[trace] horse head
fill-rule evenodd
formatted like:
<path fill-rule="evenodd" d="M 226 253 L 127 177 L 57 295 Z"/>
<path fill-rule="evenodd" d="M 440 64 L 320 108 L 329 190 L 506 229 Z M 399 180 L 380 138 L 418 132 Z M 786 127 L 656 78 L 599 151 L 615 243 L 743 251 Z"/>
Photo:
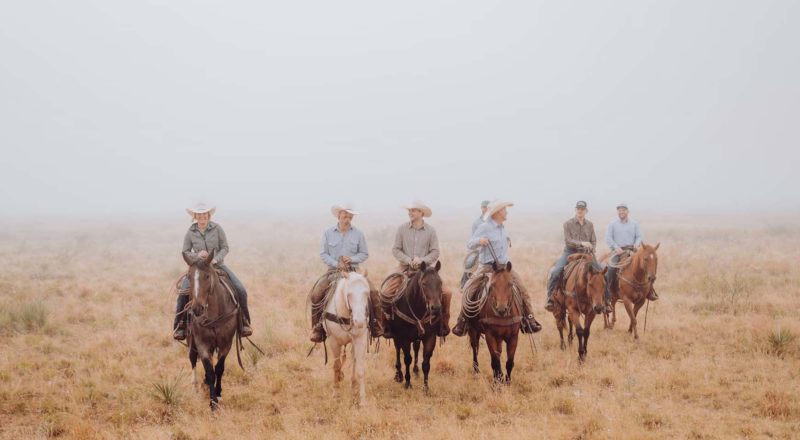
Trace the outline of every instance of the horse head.
<path fill-rule="evenodd" d="M 661 243 L 657 243 L 655 246 L 647 245 L 643 241 L 636 255 L 638 266 L 645 274 L 645 282 L 652 283 L 656 281 L 658 260 L 656 252 Z"/>
<path fill-rule="evenodd" d="M 437 261 L 436 265 L 432 267 L 422 262 L 419 268 L 418 279 L 418 286 L 423 295 L 427 310 L 432 315 L 439 315 L 442 310 L 442 281 L 439 275 L 439 271 L 441 268 L 441 262 Z"/>
<path fill-rule="evenodd" d="M 513 286 L 512 265 L 509 260 L 505 265 L 498 265 L 496 261 L 492 263 L 493 273 L 492 279 L 490 287 L 493 300 L 492 304 L 492 308 L 497 316 L 503 317 L 508 316 L 511 311 L 513 303 Z"/>
<path fill-rule="evenodd" d="M 192 259 L 184 254 L 184 260 L 189 265 L 189 269 L 187 273 L 190 283 L 190 289 L 192 296 L 192 313 L 196 316 L 200 316 L 207 310 L 210 294 L 218 280 L 218 277 L 212 263 L 216 251 L 212 250 L 205 259 L 198 258 Z"/>
<path fill-rule="evenodd" d="M 345 300 L 345 305 L 349 311 L 351 316 L 351 322 L 355 328 L 365 328 L 367 324 L 369 309 L 368 311 L 370 290 L 369 285 L 365 277 L 359 273 L 350 273 L 347 278 L 343 278 L 342 289 L 342 295 Z"/>
<path fill-rule="evenodd" d="M 607 271 L 607 266 L 598 271 L 590 264 L 588 265 L 587 276 L 586 291 L 587 295 L 590 300 L 595 313 L 602 313 L 604 301 L 605 279 L 605 275 Z"/>

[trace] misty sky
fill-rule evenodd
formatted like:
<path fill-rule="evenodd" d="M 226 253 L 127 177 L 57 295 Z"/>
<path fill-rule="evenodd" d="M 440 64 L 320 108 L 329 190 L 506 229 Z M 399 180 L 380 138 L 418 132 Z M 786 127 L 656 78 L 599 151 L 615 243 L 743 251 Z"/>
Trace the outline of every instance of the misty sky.
<path fill-rule="evenodd" d="M 418 197 L 439 208 L 472 207 L 484 198 L 510 198 L 523 210 L 569 209 L 578 198 L 603 207 L 621 200 L 650 211 L 692 209 L 800 209 L 796 175 L 800 157 L 800 1 L 690 1 L 541 2 L 446 1 L 400 2 L 77 1 L 8 1 L 0 3 L 0 199 L 4 213 L 47 215 L 63 212 L 83 214 L 126 212 L 172 213 L 201 198 L 231 210 L 321 210 L 340 200 L 352 201 L 363 210 L 391 208 Z"/>

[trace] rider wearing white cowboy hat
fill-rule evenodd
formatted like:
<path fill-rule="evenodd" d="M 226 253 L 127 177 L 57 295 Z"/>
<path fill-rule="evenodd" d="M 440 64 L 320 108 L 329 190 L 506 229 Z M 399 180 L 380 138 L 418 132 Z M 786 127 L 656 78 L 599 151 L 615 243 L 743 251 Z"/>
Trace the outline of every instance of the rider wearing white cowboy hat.
<path fill-rule="evenodd" d="M 432 216 L 432 210 L 424 203 L 417 200 L 402 208 L 407 209 L 409 221 L 400 225 L 397 230 L 392 252 L 399 264 L 395 272 L 389 275 L 383 285 L 383 292 L 385 296 L 393 297 L 400 286 L 403 277 L 397 277 L 398 274 L 416 271 L 423 262 L 430 267 L 435 266 L 440 254 L 438 239 L 435 229 L 429 224 L 425 222 L 424 218 Z M 442 316 L 439 336 L 446 336 L 450 333 L 449 324 L 449 309 L 451 294 L 447 289 L 443 288 L 442 297 Z M 390 327 L 386 325 L 386 320 L 391 318 L 391 308 L 387 310 L 381 310 L 380 316 L 384 338 L 391 339 Z"/>
<path fill-rule="evenodd" d="M 199 203 L 194 206 L 186 209 L 187 213 L 192 217 L 193 221 L 185 236 L 182 253 L 191 260 L 206 258 L 211 251 L 215 251 L 213 264 L 226 273 L 237 294 L 239 304 L 243 313 L 244 322 L 241 331 L 242 336 L 252 336 L 247 298 L 247 292 L 244 286 L 232 270 L 224 264 L 224 258 L 228 253 L 229 249 L 225 232 L 219 224 L 210 221 L 211 216 L 215 213 L 216 207 L 207 205 L 203 203 Z M 184 309 L 189 299 L 188 293 L 190 282 L 185 275 L 181 282 L 180 291 L 188 294 L 179 294 L 176 309 L 176 315 L 173 327 L 174 331 L 173 337 L 177 340 L 183 340 L 186 336 L 185 330 L 186 326 L 185 313 L 179 315 Z"/>
<path fill-rule="evenodd" d="M 316 343 L 324 341 L 326 337 L 321 320 L 323 309 L 321 302 L 325 299 L 325 294 L 338 275 L 339 271 L 353 271 L 357 269 L 359 264 L 365 262 L 369 256 L 365 236 L 362 231 L 350 225 L 354 215 L 360 214 L 350 205 L 345 204 L 331 206 L 331 212 L 337 220 L 337 224 L 324 231 L 320 246 L 320 257 L 322 261 L 328 268 L 327 272 L 317 281 L 308 296 L 312 306 L 312 328 L 311 341 Z M 374 337 L 380 336 L 382 330 L 374 318 L 370 329 Z M 370 283 L 371 295 L 374 307 L 378 308 L 377 291 Z"/>
<path fill-rule="evenodd" d="M 479 226 L 466 245 L 471 250 L 479 249 L 479 266 L 475 273 L 467 282 L 462 289 L 465 297 L 470 297 L 480 291 L 486 278 L 484 274 L 493 273 L 492 262 L 503 266 L 509 261 L 508 254 L 510 243 L 504 224 L 507 218 L 507 208 L 515 205 L 510 202 L 500 201 L 490 203 L 484 216 L 485 222 Z M 541 330 L 541 326 L 533 316 L 528 294 L 516 271 L 512 270 L 513 281 L 519 292 L 523 303 L 523 315 L 521 328 L 524 333 L 533 333 Z M 453 332 L 456 336 L 462 336 L 466 333 L 467 323 L 462 304 L 462 309 Z"/>

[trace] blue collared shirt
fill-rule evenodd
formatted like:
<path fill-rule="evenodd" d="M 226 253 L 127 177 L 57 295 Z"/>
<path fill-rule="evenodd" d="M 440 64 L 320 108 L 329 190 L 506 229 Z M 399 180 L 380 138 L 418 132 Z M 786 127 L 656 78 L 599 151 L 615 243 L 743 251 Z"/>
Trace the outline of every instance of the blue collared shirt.
<path fill-rule="evenodd" d="M 643 235 L 637 222 L 629 217 L 624 223 L 618 218 L 608 225 L 605 241 L 610 249 L 615 250 L 627 246 L 639 247 L 643 239 Z"/>
<path fill-rule="evenodd" d="M 478 227 L 484 223 L 483 216 L 481 216 L 475 220 L 472 225 L 472 229 L 471 233 L 474 234 Z"/>
<path fill-rule="evenodd" d="M 338 261 L 341 256 L 346 256 L 351 257 L 351 263 L 354 267 L 368 259 L 368 249 L 364 234 L 359 230 L 351 226 L 349 230 L 344 234 L 340 233 L 338 224 L 324 231 L 320 247 L 320 256 L 322 260 L 329 268 L 334 269 L 338 267 Z"/>
<path fill-rule="evenodd" d="M 479 257 L 480 264 L 490 264 L 495 260 L 492 254 L 489 246 L 480 247 L 479 242 L 480 238 L 487 238 L 497 256 L 498 264 L 505 264 L 508 260 L 509 239 L 505 227 L 497 223 L 493 219 L 489 219 L 478 227 L 467 244 L 468 249 L 473 250 L 480 248 Z"/>

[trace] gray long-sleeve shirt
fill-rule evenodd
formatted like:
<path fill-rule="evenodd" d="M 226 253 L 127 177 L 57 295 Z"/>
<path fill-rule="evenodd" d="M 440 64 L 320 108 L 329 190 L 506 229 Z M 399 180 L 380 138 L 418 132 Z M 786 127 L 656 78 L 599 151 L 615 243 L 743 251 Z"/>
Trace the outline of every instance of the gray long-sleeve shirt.
<path fill-rule="evenodd" d="M 185 236 L 182 251 L 184 255 L 191 259 L 196 259 L 199 252 L 204 250 L 208 252 L 215 251 L 214 259 L 216 259 L 218 265 L 222 265 L 225 257 L 229 251 L 227 239 L 224 231 L 220 225 L 213 222 L 209 222 L 205 231 L 200 231 L 197 223 L 193 223 L 189 228 Z"/>
<path fill-rule="evenodd" d="M 323 262 L 331 269 L 335 269 L 338 265 L 338 261 L 341 256 L 347 256 L 351 258 L 351 265 L 355 267 L 367 260 L 368 256 L 368 250 L 366 240 L 363 232 L 351 226 L 345 234 L 340 233 L 338 224 L 325 230 L 322 239 L 320 247 L 320 256 Z"/>
<path fill-rule="evenodd" d="M 580 242 L 590 242 L 594 250 L 596 247 L 596 238 L 594 226 L 588 219 L 585 218 L 582 226 L 575 216 L 573 218 L 565 222 L 563 226 L 565 245 L 565 250 L 575 250 L 580 248 Z"/>
<path fill-rule="evenodd" d="M 406 222 L 398 228 L 392 250 L 393 255 L 400 263 L 404 268 L 408 266 L 414 257 L 418 257 L 428 265 L 434 265 L 438 259 L 440 254 L 437 234 L 435 230 L 431 225 L 424 223 L 420 229 L 414 228 L 411 222 Z"/>

